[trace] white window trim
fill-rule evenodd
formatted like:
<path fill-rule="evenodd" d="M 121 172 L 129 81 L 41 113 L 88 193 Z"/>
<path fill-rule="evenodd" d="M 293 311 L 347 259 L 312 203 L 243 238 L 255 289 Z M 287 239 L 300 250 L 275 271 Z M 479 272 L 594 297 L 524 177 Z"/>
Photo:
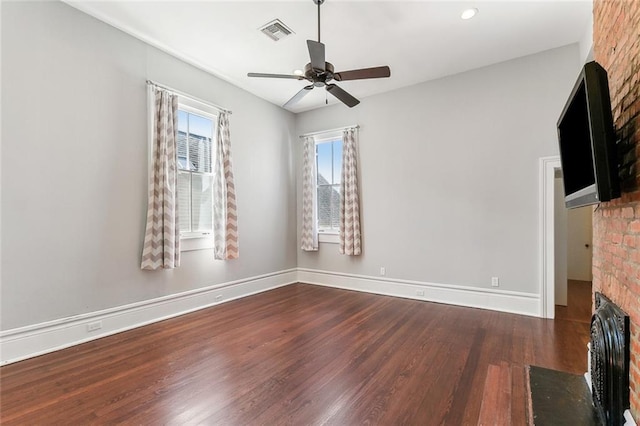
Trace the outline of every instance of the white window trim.
<path fill-rule="evenodd" d="M 201 250 L 205 250 L 214 249 L 214 242 L 213 235 L 209 235 L 205 236 L 187 237 L 181 237 L 180 242 L 180 250 L 181 252 Z"/>
<path fill-rule="evenodd" d="M 180 242 L 180 251 L 183 252 L 189 251 L 214 249 L 214 243 L 213 232 L 205 233 L 188 233 L 186 236 L 181 233 Z M 212 119 L 217 126 L 217 118 L 220 111 L 216 108 L 203 102 L 188 97 L 183 95 L 177 94 L 178 98 L 178 109 L 197 114 L 206 116 Z M 148 119 L 148 180 L 152 175 L 154 147 L 153 132 L 155 105 L 155 95 L 152 85 L 147 85 Z M 213 138 L 216 138 L 217 129 L 214 128 Z"/>
<path fill-rule="evenodd" d="M 213 143 L 215 140 L 217 131 L 216 127 L 218 110 L 200 102 L 178 95 L 178 109 L 188 113 L 201 116 L 212 120 L 214 124 L 212 139 Z M 180 232 L 181 246 L 181 251 L 189 251 L 193 250 L 213 248 L 213 230 L 210 232 Z M 210 241 L 210 245 L 204 242 L 191 242 L 195 239 L 200 239 Z"/>
<path fill-rule="evenodd" d="M 339 230 L 321 229 L 317 223 L 317 228 L 318 242 L 320 243 L 339 244 L 340 240 L 339 235 Z M 314 141 L 316 146 L 320 144 L 325 143 L 331 142 L 337 139 L 343 139 L 343 130 L 335 130 L 321 133 L 314 136 Z M 318 172 L 316 168 L 316 175 Z M 317 182 L 316 184 L 316 191 L 317 189 Z"/>
<path fill-rule="evenodd" d="M 340 242 L 339 232 L 331 232 L 319 230 L 318 233 L 318 242 L 323 243 L 335 244 L 339 244 Z"/>

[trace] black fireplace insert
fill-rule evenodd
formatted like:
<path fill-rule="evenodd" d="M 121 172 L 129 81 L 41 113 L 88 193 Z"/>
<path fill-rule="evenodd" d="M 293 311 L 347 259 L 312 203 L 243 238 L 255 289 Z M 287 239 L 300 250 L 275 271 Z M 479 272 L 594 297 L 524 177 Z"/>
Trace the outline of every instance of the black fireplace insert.
<path fill-rule="evenodd" d="M 591 372 L 593 402 L 602 424 L 619 426 L 625 424 L 624 411 L 629 408 L 629 349 L 630 337 L 629 316 L 603 294 L 596 292 L 595 297 L 595 311 L 591 321 Z"/>

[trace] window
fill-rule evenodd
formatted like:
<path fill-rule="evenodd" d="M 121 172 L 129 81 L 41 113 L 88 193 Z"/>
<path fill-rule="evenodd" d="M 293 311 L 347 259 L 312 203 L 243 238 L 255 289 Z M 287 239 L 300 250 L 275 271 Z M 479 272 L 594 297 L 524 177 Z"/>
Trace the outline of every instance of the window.
<path fill-rule="evenodd" d="M 318 232 L 321 234 L 339 234 L 339 225 L 342 158 L 342 136 L 326 137 L 325 138 L 321 139 L 316 138 L 316 159 L 317 181 L 317 206 Z"/>
<path fill-rule="evenodd" d="M 180 97 L 178 111 L 177 155 L 178 173 L 178 202 L 179 226 L 181 238 L 209 237 L 213 235 L 213 174 L 214 144 L 216 116 L 211 113 L 187 104 Z"/>

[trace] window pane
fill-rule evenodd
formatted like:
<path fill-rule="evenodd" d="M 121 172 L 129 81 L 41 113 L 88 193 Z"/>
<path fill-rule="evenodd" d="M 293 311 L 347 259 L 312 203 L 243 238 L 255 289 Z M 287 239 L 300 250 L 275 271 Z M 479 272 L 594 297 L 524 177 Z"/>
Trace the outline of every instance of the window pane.
<path fill-rule="evenodd" d="M 317 159 L 317 181 L 318 185 L 328 184 L 332 184 L 332 168 L 331 164 L 332 160 L 331 149 L 331 143 L 323 143 L 316 145 Z"/>
<path fill-rule="evenodd" d="M 213 176 L 193 174 L 192 179 L 192 232 L 212 232 L 213 228 Z"/>
<path fill-rule="evenodd" d="M 331 196 L 332 190 L 331 186 L 318 186 L 318 224 L 319 228 L 331 228 Z"/>
<path fill-rule="evenodd" d="M 213 232 L 213 223 L 212 211 L 213 205 L 213 199 L 212 176 L 199 173 L 212 173 L 212 154 L 215 119 L 206 117 L 183 110 L 178 110 L 177 158 L 179 171 L 178 178 L 178 204 L 179 224 L 181 233 L 200 232 Z"/>
<path fill-rule="evenodd" d="M 206 138 L 211 139 L 213 136 L 213 122 L 211 119 L 194 114 L 189 114 L 189 133 L 192 135 L 198 136 L 202 138 Z"/>
<path fill-rule="evenodd" d="M 338 140 L 333 143 L 333 184 L 339 184 L 341 181 L 342 157 L 342 140 Z"/>
<path fill-rule="evenodd" d="M 331 193 L 331 227 L 336 230 L 339 230 L 339 222 L 340 200 L 340 185 L 336 185 L 331 188 L 332 192 Z"/>
<path fill-rule="evenodd" d="M 188 132 L 188 114 L 186 111 L 180 110 L 178 112 L 178 132 L 185 134 Z"/>
<path fill-rule="evenodd" d="M 178 172 L 178 204 L 179 226 L 180 232 L 191 232 L 190 219 L 191 214 L 190 210 L 191 178 L 191 173 L 187 172 Z"/>
<path fill-rule="evenodd" d="M 178 169 L 189 170 L 190 168 L 187 161 L 187 117 L 186 119 L 187 114 L 183 111 L 179 111 L 179 119 L 178 124 L 179 130 L 177 136 L 177 153 Z M 181 129 L 184 127 L 184 130 Z"/>
<path fill-rule="evenodd" d="M 211 151 L 212 147 L 212 142 L 210 138 L 206 138 L 189 133 L 189 164 L 192 170 L 207 173 L 212 173 L 212 155 Z"/>

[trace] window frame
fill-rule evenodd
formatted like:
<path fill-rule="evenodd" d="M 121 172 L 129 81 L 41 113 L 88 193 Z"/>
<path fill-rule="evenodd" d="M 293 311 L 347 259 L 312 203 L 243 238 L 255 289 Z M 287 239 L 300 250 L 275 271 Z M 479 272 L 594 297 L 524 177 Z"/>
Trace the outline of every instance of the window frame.
<path fill-rule="evenodd" d="M 314 163 L 316 179 L 315 185 L 316 195 L 316 200 L 318 200 L 317 196 L 319 187 L 317 179 L 318 173 L 318 145 L 328 143 L 332 143 L 339 140 L 342 145 L 344 143 L 342 131 L 334 131 L 330 132 L 325 132 L 314 136 L 315 154 L 316 161 Z M 318 241 L 322 243 L 328 243 L 339 244 L 339 232 L 340 234 L 339 225 L 337 229 L 333 228 L 321 228 L 319 222 L 319 202 L 316 202 L 316 227 L 318 235 Z M 332 169 L 333 170 L 334 163 L 333 165 L 334 156 L 332 151 L 331 161 Z M 342 194 L 340 191 L 340 198 L 342 198 Z M 333 182 L 330 186 L 334 186 Z"/>
<path fill-rule="evenodd" d="M 213 177 L 214 155 L 214 151 L 217 135 L 217 111 L 212 108 L 208 111 L 202 108 L 201 104 L 186 98 L 178 96 L 178 111 L 183 111 L 189 114 L 196 115 L 208 119 L 212 121 L 211 160 L 211 172 L 201 172 L 177 168 L 177 173 L 189 173 L 193 178 L 193 174 Z M 181 241 L 196 239 L 213 239 L 214 232 L 212 223 L 212 227 L 210 231 L 196 231 L 180 232 L 180 237 Z M 194 194 L 191 190 L 190 198 Z M 199 104 L 197 107 L 193 104 Z M 212 210 L 213 208 L 213 199 L 212 201 Z M 189 200 L 192 204 L 192 199 Z"/>
<path fill-rule="evenodd" d="M 213 121 L 212 147 L 212 156 L 214 155 L 217 135 L 217 126 L 219 111 L 218 109 L 205 103 L 177 93 L 178 99 L 178 109 L 208 118 Z M 180 240 L 180 252 L 210 249 L 214 249 L 214 229 L 210 232 L 189 233 L 189 235 L 184 235 L 181 231 Z M 148 88 L 148 150 L 148 176 L 152 176 L 153 159 L 155 147 L 153 141 L 155 105 L 155 97 L 153 94 L 153 90 L 150 85 Z M 176 166 L 177 164 L 177 146 L 176 148 Z M 212 158 L 212 168 L 214 159 Z"/>

